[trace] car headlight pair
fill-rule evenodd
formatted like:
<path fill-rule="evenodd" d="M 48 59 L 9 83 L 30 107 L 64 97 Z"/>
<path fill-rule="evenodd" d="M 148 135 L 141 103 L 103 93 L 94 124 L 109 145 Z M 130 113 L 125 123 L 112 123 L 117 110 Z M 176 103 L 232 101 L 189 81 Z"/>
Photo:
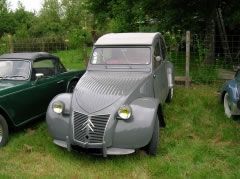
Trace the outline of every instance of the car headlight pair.
<path fill-rule="evenodd" d="M 52 105 L 52 108 L 55 113 L 59 114 L 63 113 L 64 109 L 64 103 L 60 101 L 56 101 L 58 102 L 54 102 Z"/>
<path fill-rule="evenodd" d="M 130 118 L 132 115 L 132 110 L 130 106 L 123 105 L 125 106 L 121 106 L 118 111 L 118 116 L 122 119 L 126 120 Z M 64 110 L 64 103 L 60 101 L 56 101 L 58 102 L 54 102 L 52 105 L 53 111 L 58 114 L 62 114 Z"/>
<path fill-rule="evenodd" d="M 124 105 L 125 106 L 121 106 L 118 111 L 118 116 L 122 119 L 126 120 L 130 118 L 132 115 L 132 110 L 130 106 Z"/>

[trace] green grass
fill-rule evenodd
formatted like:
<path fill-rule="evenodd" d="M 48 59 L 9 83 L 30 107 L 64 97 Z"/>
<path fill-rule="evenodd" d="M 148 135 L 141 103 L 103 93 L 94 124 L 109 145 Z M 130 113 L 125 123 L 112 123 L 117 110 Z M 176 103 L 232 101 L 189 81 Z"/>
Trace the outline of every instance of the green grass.
<path fill-rule="evenodd" d="M 78 50 L 74 50 L 60 51 L 54 54 L 60 57 L 60 58 L 62 62 L 67 69 L 76 69 L 81 70 L 86 68 L 86 63 L 85 65 L 83 54 L 83 50 L 81 49 L 76 49 Z M 90 58 L 90 54 L 92 49 L 91 48 L 87 48 L 87 58 Z"/>
<path fill-rule="evenodd" d="M 132 155 L 124 156 L 113 156 L 106 158 L 75 152 L 69 152 L 54 145 L 47 131 L 47 124 L 43 121 L 35 124 L 22 130 L 11 134 L 11 139 L 8 145 L 0 150 L 0 177 L 39 177 L 94 178 L 153 178 L 157 177 L 168 178 L 184 178 L 188 177 L 195 178 L 216 178 L 220 177 L 227 178 L 240 178 L 240 145 L 239 141 L 240 137 L 240 122 L 227 119 L 224 115 L 223 108 L 218 102 L 216 88 L 207 86 L 194 86 L 188 90 L 182 87 L 177 87 L 175 91 L 175 97 L 172 103 L 164 105 L 164 112 L 166 117 L 167 127 L 161 130 L 161 138 L 157 156 L 153 157 L 146 155 L 142 150 Z"/>

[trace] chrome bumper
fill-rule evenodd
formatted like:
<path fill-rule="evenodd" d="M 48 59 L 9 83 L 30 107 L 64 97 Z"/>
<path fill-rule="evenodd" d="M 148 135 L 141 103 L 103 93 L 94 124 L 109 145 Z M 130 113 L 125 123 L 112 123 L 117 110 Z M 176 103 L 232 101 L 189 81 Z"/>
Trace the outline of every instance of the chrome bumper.
<path fill-rule="evenodd" d="M 76 146 L 78 146 L 85 149 L 102 149 L 102 153 L 103 157 L 107 157 L 107 155 L 126 155 L 131 154 L 135 152 L 135 149 L 127 149 L 119 148 L 115 148 L 109 147 L 111 148 L 106 148 L 104 144 L 96 144 L 80 143 L 79 142 L 74 144 Z M 52 142 L 57 145 L 64 148 L 68 149 L 70 152 L 72 149 L 71 145 L 69 141 L 68 142 L 66 141 L 55 140 Z"/>

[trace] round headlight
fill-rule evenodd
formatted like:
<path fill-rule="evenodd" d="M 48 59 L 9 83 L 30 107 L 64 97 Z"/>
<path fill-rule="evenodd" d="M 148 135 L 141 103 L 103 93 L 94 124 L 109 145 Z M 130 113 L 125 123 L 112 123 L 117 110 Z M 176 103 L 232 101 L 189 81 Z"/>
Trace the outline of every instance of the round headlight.
<path fill-rule="evenodd" d="M 63 112 L 64 108 L 64 104 L 62 102 L 58 101 L 59 102 L 54 102 L 52 106 L 53 107 L 53 111 L 58 114 L 61 114 Z"/>
<path fill-rule="evenodd" d="M 118 113 L 119 117 L 121 117 L 122 119 L 126 119 L 125 120 L 130 118 L 132 114 L 132 111 L 130 106 L 123 106 L 119 108 Z"/>

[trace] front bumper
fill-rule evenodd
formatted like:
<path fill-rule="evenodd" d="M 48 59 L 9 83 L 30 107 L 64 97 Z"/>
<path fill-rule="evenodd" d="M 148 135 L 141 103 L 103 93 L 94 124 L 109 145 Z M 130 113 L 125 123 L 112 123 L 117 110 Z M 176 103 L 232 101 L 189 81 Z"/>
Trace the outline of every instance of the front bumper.
<path fill-rule="evenodd" d="M 102 155 L 105 157 L 107 157 L 107 155 L 126 155 L 134 153 L 135 151 L 134 149 L 130 149 L 116 148 L 109 148 L 105 147 L 105 144 L 97 144 L 79 143 L 75 143 L 74 146 L 81 147 L 83 149 L 102 149 Z M 67 141 L 56 140 L 52 141 L 55 142 L 53 143 L 61 147 L 68 149 L 70 151 L 72 150 L 72 146 L 73 146 L 67 138 Z"/>

